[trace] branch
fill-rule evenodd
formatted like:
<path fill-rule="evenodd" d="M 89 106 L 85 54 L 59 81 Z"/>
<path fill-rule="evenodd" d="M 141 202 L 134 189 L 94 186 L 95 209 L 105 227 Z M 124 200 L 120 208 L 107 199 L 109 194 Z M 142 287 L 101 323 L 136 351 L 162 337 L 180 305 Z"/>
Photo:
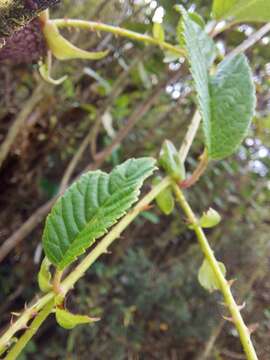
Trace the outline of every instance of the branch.
<path fill-rule="evenodd" d="M 99 22 L 79 20 L 75 19 L 56 19 L 52 20 L 49 20 L 53 23 L 59 28 L 71 27 L 80 28 L 85 30 L 96 31 L 102 31 L 111 33 L 117 36 L 126 37 L 131 39 L 137 41 L 143 42 L 147 44 L 159 45 L 162 49 L 167 50 L 171 52 L 185 57 L 186 53 L 184 49 L 166 42 L 162 42 L 148 35 L 141 34 L 133 31 L 127 30 L 123 28 L 117 26 L 113 26 L 105 24 Z"/>
<path fill-rule="evenodd" d="M 5 160 L 19 132 L 22 128 L 25 122 L 28 117 L 32 112 L 34 108 L 37 104 L 42 98 L 43 85 L 39 85 L 34 92 L 31 97 L 26 103 L 11 126 L 5 139 L 3 143 L 1 144 L 0 149 L 0 168 Z"/>

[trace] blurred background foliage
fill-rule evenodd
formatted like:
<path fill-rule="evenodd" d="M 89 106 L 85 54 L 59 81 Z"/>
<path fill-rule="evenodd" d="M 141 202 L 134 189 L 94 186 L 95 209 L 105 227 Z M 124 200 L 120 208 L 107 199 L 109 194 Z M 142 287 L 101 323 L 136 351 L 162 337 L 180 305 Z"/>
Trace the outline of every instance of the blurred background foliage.
<path fill-rule="evenodd" d="M 98 117 L 103 120 L 97 136 L 97 150 L 101 151 L 110 143 L 118 130 L 123 128 L 131 114 L 155 95 L 155 102 L 145 114 L 139 111 L 136 126 L 106 160 L 101 168 L 108 170 L 129 157 L 150 155 L 156 156 L 163 140 L 167 138 L 180 145 L 195 109 L 191 78 L 186 65 L 182 60 L 169 61 L 158 47 L 150 47 L 108 34 L 67 31 L 67 36 L 85 49 L 110 49 L 109 56 L 97 62 L 75 61 L 54 64 L 53 72 L 55 77 L 69 74 L 68 78 L 61 86 L 53 87 L 42 82 L 38 76 L 36 65 L 1 66 L 0 107 L 0 142 L 4 139 L 18 113 L 40 86 L 42 97 L 29 116 L 0 172 L 1 189 L 0 200 L 0 239 L 2 244 L 40 205 L 57 193 L 65 168 Z M 70 332 L 57 327 L 52 318 L 44 325 L 21 359 L 244 359 L 235 330 L 230 323 L 223 321 L 222 316 L 227 311 L 220 305 L 221 297 L 216 293 L 209 295 L 197 282 L 197 272 L 202 260 L 194 235 L 186 227 L 186 221 L 179 209 L 175 209 L 172 216 L 166 217 L 154 206 L 138 218 L 111 249 L 111 253 L 104 256 L 92 267 L 68 297 L 67 306 L 74 311 L 101 317 L 101 321 L 91 326 L 81 326 Z M 270 164 L 269 152 L 270 142 L 270 37 L 267 35 L 247 52 L 253 70 L 258 100 L 256 116 L 246 140 L 237 154 L 229 159 L 211 164 L 206 174 L 187 194 L 194 209 L 199 213 L 211 206 L 218 210 L 222 216 L 221 225 L 207 232 L 218 258 L 226 264 L 229 279 L 236 279 L 233 288 L 236 297 L 247 304 L 243 312 L 246 322 L 255 328 L 254 341 L 261 360 L 270 359 L 270 334 L 269 226 Z M 179 14 L 173 10 L 172 0 L 108 0 L 104 1 L 84 0 L 64 0 L 51 12 L 54 17 L 63 16 L 97 20 L 142 32 L 151 32 L 153 18 L 163 21 L 167 42 L 176 43 L 176 30 Z M 0 309 L 2 327 L 10 320 L 10 312 L 20 309 L 38 291 L 35 276 L 39 267 L 42 223 L 5 258 L 0 267 Z M 256 24 L 239 24 L 219 35 L 216 39 L 221 57 L 251 35 L 260 26 Z M 185 7 L 202 15 L 206 22 L 210 20 L 211 0 L 179 0 Z M 199 133 L 187 160 L 187 171 L 192 171 L 202 150 L 201 132 Z M 77 165 L 74 176 L 78 174 L 94 159 L 88 146 L 84 155 Z M 163 84 L 166 79 L 175 77 L 178 72 L 179 77 Z"/>

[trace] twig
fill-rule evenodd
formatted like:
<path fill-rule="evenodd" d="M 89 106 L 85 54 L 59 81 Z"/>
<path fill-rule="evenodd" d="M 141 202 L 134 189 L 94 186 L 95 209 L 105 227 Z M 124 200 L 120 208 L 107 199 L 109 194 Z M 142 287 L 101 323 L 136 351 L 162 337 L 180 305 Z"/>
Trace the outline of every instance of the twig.
<path fill-rule="evenodd" d="M 251 47 L 256 43 L 265 35 L 270 31 L 270 23 L 267 23 L 257 31 L 251 35 L 243 42 L 237 47 L 229 53 L 226 57 L 226 59 L 232 58 L 234 56 L 242 52 L 244 52 Z"/>
<path fill-rule="evenodd" d="M 102 31 L 111 33 L 115 35 L 129 38 L 133 40 L 155 45 L 160 46 L 162 49 L 167 50 L 184 57 L 186 53 L 184 49 L 166 42 L 162 42 L 148 35 L 141 34 L 133 31 L 127 30 L 123 28 L 109 25 L 98 22 L 73 19 L 55 19 L 50 21 L 60 28 L 65 27 L 71 27 L 80 28 L 85 30 L 96 31 Z"/>
<path fill-rule="evenodd" d="M 27 118 L 31 113 L 36 105 L 41 99 L 42 97 L 43 85 L 39 85 L 35 90 L 31 97 L 26 103 L 23 108 L 20 112 L 9 130 L 9 131 L 3 143 L 1 144 L 0 149 L 0 168 L 5 160 L 19 132 L 22 128 Z"/>
<path fill-rule="evenodd" d="M 44 218 L 49 211 L 51 207 L 55 200 L 55 198 L 54 198 L 44 204 L 33 213 L 23 224 L 20 228 L 7 239 L 5 241 L 1 246 L 0 249 L 0 262 L 2 262 L 4 258 L 8 255 L 10 251 L 26 237 Z"/>

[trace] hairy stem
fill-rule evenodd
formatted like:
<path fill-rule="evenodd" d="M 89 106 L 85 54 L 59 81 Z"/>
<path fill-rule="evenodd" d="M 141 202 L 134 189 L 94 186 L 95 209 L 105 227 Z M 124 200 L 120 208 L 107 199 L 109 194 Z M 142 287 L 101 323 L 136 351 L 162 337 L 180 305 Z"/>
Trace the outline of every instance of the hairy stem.
<path fill-rule="evenodd" d="M 232 317 L 232 320 L 238 332 L 245 353 L 248 360 L 258 360 L 254 347 L 251 340 L 249 330 L 245 324 L 241 315 L 239 307 L 236 303 L 232 294 L 231 290 L 230 285 L 224 276 L 219 266 L 214 254 L 204 233 L 202 229 L 199 225 L 196 217 L 190 206 L 186 200 L 184 194 L 176 184 L 173 184 L 173 186 L 176 198 L 188 219 L 193 226 L 194 231 L 197 237 L 202 251 L 205 257 L 209 263 L 213 272 L 214 273 L 219 284 L 220 289 L 223 295 L 225 303 Z"/>
<path fill-rule="evenodd" d="M 162 42 L 148 35 L 142 34 L 119 27 L 113 26 L 98 22 L 73 19 L 56 19 L 52 20 L 49 20 L 53 23 L 59 28 L 68 27 L 73 27 L 93 31 L 99 31 L 108 32 L 113 34 L 117 36 L 126 37 L 137 41 L 144 42 L 147 44 L 159 45 L 162 49 L 167 50 L 171 52 L 185 57 L 186 53 L 184 49 L 173 45 L 163 41 Z"/>

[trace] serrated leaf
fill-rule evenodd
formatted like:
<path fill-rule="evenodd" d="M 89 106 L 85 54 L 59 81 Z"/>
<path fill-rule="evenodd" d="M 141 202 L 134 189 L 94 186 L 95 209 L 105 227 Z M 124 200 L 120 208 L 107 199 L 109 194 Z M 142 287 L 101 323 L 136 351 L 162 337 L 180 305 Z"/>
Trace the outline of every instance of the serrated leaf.
<path fill-rule="evenodd" d="M 77 47 L 72 44 L 61 35 L 57 27 L 53 22 L 47 21 L 43 28 L 43 33 L 45 37 L 48 47 L 56 58 L 60 60 L 81 59 L 85 59 L 96 60 L 100 59 L 104 57 L 108 54 L 108 51 L 98 52 L 89 52 L 81 49 Z"/>
<path fill-rule="evenodd" d="M 209 69 L 214 61 L 217 55 L 217 49 L 215 44 L 211 37 L 206 33 L 201 22 L 200 25 L 198 22 L 200 18 L 196 18 L 195 13 L 188 13 L 188 16 L 191 22 L 192 26 L 191 32 L 193 30 L 196 34 L 196 42 L 200 44 L 200 49 L 204 59 L 206 60 L 206 64 Z M 182 19 L 180 19 L 177 26 L 177 38 L 181 47 L 185 46 L 186 41 L 183 35 L 184 26 Z"/>
<path fill-rule="evenodd" d="M 38 275 L 38 281 L 39 287 L 41 291 L 46 292 L 50 291 L 52 287 L 51 282 L 51 274 L 49 268 L 50 270 L 51 262 L 47 259 L 49 258 L 45 257 L 42 262 L 41 265 Z"/>
<path fill-rule="evenodd" d="M 93 322 L 98 320 L 99 319 L 88 317 L 90 316 L 83 315 L 73 314 L 66 310 L 60 308 L 56 308 L 55 313 L 57 323 L 63 328 L 68 330 L 72 329 L 78 325 L 85 324 L 89 324 Z"/>
<path fill-rule="evenodd" d="M 182 7 L 185 44 L 187 49 L 190 66 L 196 89 L 199 109 L 202 117 L 205 140 L 209 158 L 218 160 L 226 157 L 232 154 L 241 143 L 247 132 L 252 118 L 254 114 L 255 104 L 255 89 L 252 81 L 251 72 L 246 57 L 242 54 L 237 55 L 220 63 L 215 74 L 209 78 L 207 66 L 207 61 L 203 54 L 202 45 L 198 40 L 195 25 L 197 26 L 189 17 L 185 10 Z"/>
<path fill-rule="evenodd" d="M 155 22 L 154 22 L 152 31 L 153 33 L 153 37 L 160 42 L 163 42 L 165 38 L 165 34 L 162 24 Z"/>
<path fill-rule="evenodd" d="M 270 22 L 270 0 L 214 0 L 213 5 L 213 15 L 217 20 L 224 19 L 231 19 L 235 22 Z"/>
<path fill-rule="evenodd" d="M 98 238 L 105 234 L 108 228 L 115 224 L 118 219 L 124 215 L 131 206 L 138 198 L 143 181 L 152 174 L 155 168 L 155 160 L 151 158 L 141 158 L 139 159 L 131 159 L 118 166 L 109 174 L 99 171 L 93 171 L 85 174 L 67 190 L 63 196 L 58 199 L 51 212 L 47 218 L 43 235 L 43 245 L 45 253 L 48 258 L 60 271 L 71 263 L 89 247 Z"/>
<path fill-rule="evenodd" d="M 198 280 L 202 287 L 211 292 L 212 292 L 219 289 L 219 284 L 213 271 L 207 259 L 204 259 L 203 263 L 200 268 L 198 274 Z M 218 262 L 221 271 L 224 276 L 226 275 L 226 270 L 225 266 L 222 262 Z"/>
<path fill-rule="evenodd" d="M 208 125 L 204 120 L 204 129 L 209 156 L 213 159 L 222 159 L 234 153 L 241 143 L 247 134 L 252 119 L 254 115 L 256 102 L 255 91 L 255 87 L 253 83 L 251 71 L 247 59 L 243 54 L 239 54 L 219 64 L 216 74 L 210 78 L 209 88 L 211 101 L 210 105 L 211 117 Z"/>

